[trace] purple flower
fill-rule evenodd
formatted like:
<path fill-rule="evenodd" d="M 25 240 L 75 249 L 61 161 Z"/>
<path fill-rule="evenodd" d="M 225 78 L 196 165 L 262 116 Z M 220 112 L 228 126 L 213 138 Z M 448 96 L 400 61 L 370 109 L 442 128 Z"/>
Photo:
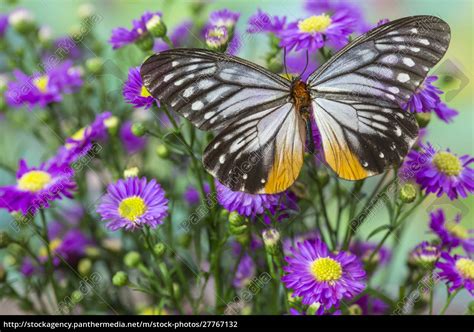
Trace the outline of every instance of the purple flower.
<path fill-rule="evenodd" d="M 129 69 L 129 71 L 127 80 L 124 84 L 123 89 L 123 95 L 126 102 L 133 105 L 135 108 L 139 108 L 143 107 L 147 110 L 149 108 L 156 102 L 159 107 L 159 102 L 154 98 L 153 98 L 144 85 L 141 77 L 139 67 L 133 67 Z"/>
<path fill-rule="evenodd" d="M 229 42 L 229 38 L 228 29 L 224 26 L 210 26 L 205 29 L 205 39 L 207 46 L 213 50 L 220 51 L 224 51 Z"/>
<path fill-rule="evenodd" d="M 437 263 L 436 262 L 436 266 L 441 272 L 438 273 L 441 278 L 447 282 L 450 293 L 458 289 L 463 287 L 470 292 L 470 294 L 474 296 L 474 261 L 469 258 L 457 255 L 452 256 L 445 252 L 440 255 L 442 260 Z"/>
<path fill-rule="evenodd" d="M 211 13 L 209 17 L 208 24 L 212 26 L 221 26 L 226 27 L 229 31 L 233 30 L 240 16 L 240 14 L 239 13 L 233 12 L 227 9 L 223 9 L 221 10 L 215 11 Z"/>
<path fill-rule="evenodd" d="M 220 183 L 216 180 L 215 182 L 218 202 L 223 207 L 229 211 L 237 211 L 240 215 L 248 217 L 254 217 L 258 215 L 264 214 L 267 209 L 273 214 L 277 211 L 283 210 L 281 204 L 284 203 L 284 194 L 250 194 L 243 192 L 233 191 Z"/>
<path fill-rule="evenodd" d="M 185 196 L 183 198 L 191 205 L 195 205 L 199 203 L 201 198 L 200 195 L 200 191 L 196 188 L 192 186 L 188 186 L 183 196 Z M 204 186 L 204 192 L 207 194 L 211 193 L 210 192 L 210 188 L 209 184 L 205 183 Z"/>
<path fill-rule="evenodd" d="M 303 304 L 308 305 L 318 302 L 327 310 L 334 306 L 337 307 L 342 299 L 350 299 L 364 290 L 365 286 L 365 278 L 366 274 L 356 256 L 348 252 L 340 251 L 337 253 L 330 253 L 326 245 L 319 239 L 315 239 L 297 243 L 291 250 L 293 257 L 285 257 L 288 264 L 283 267 L 285 274 L 282 279 L 286 287 L 293 290 L 293 297 L 301 296 Z"/>
<path fill-rule="evenodd" d="M 353 30 L 354 19 L 345 11 L 341 11 L 330 15 L 326 14 L 314 15 L 308 18 L 290 23 L 287 28 L 278 34 L 281 39 L 280 46 L 290 50 L 294 49 L 298 51 L 302 49 L 306 49 L 312 53 L 325 46 L 332 46 L 338 49 L 347 43 L 349 35 Z"/>
<path fill-rule="evenodd" d="M 237 288 L 244 288 L 248 286 L 252 279 L 255 275 L 256 268 L 255 264 L 253 260 L 250 256 L 246 254 L 242 258 L 238 266 L 233 282 L 233 286 Z"/>
<path fill-rule="evenodd" d="M 141 38 L 148 34 L 148 31 L 146 25 L 149 20 L 154 16 L 157 15 L 160 17 L 163 15 L 159 12 L 154 13 L 146 11 L 138 20 L 133 20 L 132 25 L 133 25 L 131 30 L 121 27 L 116 28 L 112 30 L 112 34 L 109 42 L 113 47 L 113 49 L 117 49 L 130 44 L 134 43 Z"/>
<path fill-rule="evenodd" d="M 85 156 L 93 146 L 94 142 L 107 140 L 108 135 L 107 120 L 113 117 L 110 112 L 105 112 L 98 115 L 94 121 L 88 126 L 81 128 L 70 137 L 66 139 L 66 144 L 59 149 L 58 155 L 58 159 L 65 163 L 71 163 Z"/>
<path fill-rule="evenodd" d="M 54 158 L 53 158 L 37 167 L 28 167 L 26 163 L 22 158 L 19 162 L 19 165 L 16 176 L 18 182 L 14 185 L 9 185 L 0 187 L 0 208 L 6 209 L 10 212 L 14 212 L 18 211 L 26 215 L 34 215 L 38 209 L 49 207 L 49 203 L 55 200 L 59 200 L 63 197 L 72 198 L 72 191 L 76 188 L 73 176 L 73 170 L 66 164 L 60 163 Z"/>
<path fill-rule="evenodd" d="M 169 37 L 174 47 L 181 47 L 185 46 L 189 38 L 193 25 L 192 21 L 185 21 L 178 25 L 173 31 Z M 169 46 L 161 39 L 156 39 L 154 44 L 153 51 L 157 53 L 169 49 Z"/>
<path fill-rule="evenodd" d="M 124 147 L 128 154 L 133 154 L 143 150 L 146 146 L 148 139 L 145 137 L 138 137 L 132 133 L 131 126 L 132 128 L 132 121 L 127 121 L 122 124 L 120 131 L 120 138 Z"/>
<path fill-rule="evenodd" d="M 371 27 L 364 18 L 363 12 L 360 6 L 352 1 L 342 0 L 307 0 L 305 4 L 305 8 L 312 14 L 321 14 L 328 13 L 333 14 L 337 12 L 344 12 L 353 17 L 354 30 L 361 33 L 367 32 Z"/>
<path fill-rule="evenodd" d="M 73 60 L 77 59 L 81 57 L 81 51 L 78 43 L 77 43 L 69 36 L 66 36 L 62 37 L 57 38 L 54 43 L 54 48 L 53 48 L 55 52 L 61 52 L 67 54 L 68 58 Z M 51 55 L 54 56 L 54 54 Z"/>
<path fill-rule="evenodd" d="M 426 241 L 423 242 L 419 244 L 411 251 L 409 255 L 408 262 L 410 265 L 419 266 L 423 267 L 432 265 L 437 262 L 441 254 L 439 246 L 433 245 Z"/>
<path fill-rule="evenodd" d="M 168 201 L 162 188 L 154 179 L 148 182 L 146 178 L 130 177 L 131 178 L 121 179 L 114 183 L 109 185 L 107 189 L 107 194 L 102 198 L 97 210 L 103 220 L 108 221 L 107 226 L 110 230 L 114 231 L 120 228 L 124 228 L 127 230 L 135 230 L 145 225 L 154 228 L 163 223 L 163 219 L 167 216 L 168 206 Z"/>
<path fill-rule="evenodd" d="M 25 104 L 32 106 L 37 106 L 44 107 L 49 104 L 54 102 L 58 102 L 62 100 L 62 93 L 72 93 L 83 84 L 80 76 L 80 72 L 72 66 L 72 62 L 67 61 L 43 73 L 36 73 L 32 76 L 28 76 L 19 70 L 14 70 L 15 81 L 9 82 L 7 90 L 5 93 L 6 100 L 9 105 L 13 107 L 19 107 Z"/>
<path fill-rule="evenodd" d="M 434 233 L 438 235 L 442 242 L 442 246 L 451 249 L 461 245 L 468 254 L 474 252 L 474 237 L 471 235 L 474 233 L 474 229 L 467 229 L 462 225 L 460 223 L 461 219 L 461 215 L 457 215 L 454 221 L 447 222 L 444 211 L 442 209 L 438 209 L 430 214 L 431 221 L 430 222 L 430 228 Z"/>
<path fill-rule="evenodd" d="M 409 152 L 403 166 L 403 172 L 402 176 L 405 178 L 414 178 L 417 183 L 428 193 L 436 193 L 438 197 L 446 194 L 452 201 L 460 196 L 464 198 L 470 193 L 474 192 L 474 170 L 469 166 L 474 160 L 470 155 L 464 155 L 459 157 L 448 150 L 444 151 L 436 151 L 430 143 L 420 145 L 420 151 L 412 150 Z"/>
<path fill-rule="evenodd" d="M 316 70 L 318 66 L 317 62 L 314 57 L 309 56 L 308 61 L 308 65 L 305 71 L 306 61 L 306 52 L 292 52 L 286 56 L 286 67 L 290 75 L 295 76 L 300 76 L 302 80 L 306 80 L 312 72 Z"/>
<path fill-rule="evenodd" d="M 75 229 L 65 230 L 64 226 L 58 222 L 54 221 L 48 224 L 49 250 L 52 256 L 53 265 L 57 267 L 63 264 L 62 263 L 75 266 L 81 258 L 85 256 L 87 247 L 93 246 L 93 242 L 79 229 Z M 43 272 L 43 266 L 39 266 L 29 258 L 23 260 L 21 268 L 22 275 L 30 276 L 36 272 Z M 45 245 L 39 248 L 37 258 L 41 263 L 45 263 L 48 259 L 48 249 Z"/>
<path fill-rule="evenodd" d="M 445 103 L 441 102 L 440 95 L 443 94 L 443 91 L 431 84 L 439 78 L 436 76 L 428 76 L 418 88 L 407 103 L 401 107 L 413 113 L 416 112 L 434 112 L 442 120 L 447 123 L 452 121 L 452 119 L 459 113 L 456 111 L 448 107 Z"/>
<path fill-rule="evenodd" d="M 5 34 L 9 24 L 8 23 L 8 15 L 0 15 L 0 38 L 4 38 L 3 37 Z"/>
<path fill-rule="evenodd" d="M 258 9 L 257 13 L 253 15 L 249 18 L 247 32 L 250 33 L 276 33 L 284 29 L 286 22 L 286 16 L 281 17 L 275 16 L 272 17 L 268 14 L 264 12 L 260 9 Z"/>
<path fill-rule="evenodd" d="M 369 263 L 368 261 L 370 257 L 378 245 L 374 243 L 368 242 L 357 241 L 352 243 L 349 250 L 360 259 L 363 263 Z M 389 248 L 382 246 L 378 252 L 376 253 L 372 259 L 371 264 L 375 263 L 378 266 L 384 266 L 390 261 L 391 257 L 391 253 Z"/>
<path fill-rule="evenodd" d="M 388 309 L 389 309 L 389 305 L 387 304 L 383 301 L 377 298 L 369 296 L 370 295 L 364 294 L 366 295 L 361 296 L 358 300 L 353 303 L 358 306 L 359 306 L 363 315 L 381 315 L 386 314 Z"/>

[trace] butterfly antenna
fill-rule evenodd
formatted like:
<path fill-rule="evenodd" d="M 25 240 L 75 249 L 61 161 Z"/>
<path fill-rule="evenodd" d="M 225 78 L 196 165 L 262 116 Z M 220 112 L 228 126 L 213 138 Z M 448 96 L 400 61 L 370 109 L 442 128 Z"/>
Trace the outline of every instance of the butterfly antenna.
<path fill-rule="evenodd" d="M 286 64 L 286 47 L 283 48 L 283 52 L 284 60 L 283 58 L 284 63 L 282 64 L 284 64 L 285 74 L 286 77 L 289 77 L 288 70 Z"/>
<path fill-rule="evenodd" d="M 305 66 L 302 73 L 301 72 L 300 77 L 302 77 L 306 70 L 308 66 L 309 62 L 309 53 L 307 49 L 306 51 L 306 61 Z"/>

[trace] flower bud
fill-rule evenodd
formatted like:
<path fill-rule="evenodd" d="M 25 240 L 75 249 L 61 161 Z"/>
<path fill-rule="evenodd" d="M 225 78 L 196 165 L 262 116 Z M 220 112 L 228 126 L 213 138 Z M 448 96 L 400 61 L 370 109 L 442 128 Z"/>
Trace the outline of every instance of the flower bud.
<path fill-rule="evenodd" d="M 234 211 L 233 211 L 229 213 L 228 222 L 233 226 L 241 226 L 245 224 L 245 217 L 241 216 L 238 212 Z"/>
<path fill-rule="evenodd" d="M 126 286 L 128 283 L 128 276 L 125 272 L 121 271 L 117 271 L 119 272 L 116 272 L 112 279 L 113 286 L 114 285 L 118 287 Z"/>
<path fill-rule="evenodd" d="M 134 135 L 138 137 L 144 136 L 146 132 L 146 130 L 145 126 L 141 123 L 134 123 L 132 126 L 131 130 Z"/>
<path fill-rule="evenodd" d="M 146 23 L 146 27 L 147 29 L 153 37 L 157 38 L 161 38 L 165 36 L 166 36 L 167 29 L 165 25 L 162 20 L 161 16 L 158 14 L 154 14 Z"/>
<path fill-rule="evenodd" d="M 362 308 L 357 304 L 352 304 L 348 309 L 349 316 L 350 315 L 362 315 L 363 313 Z"/>
<path fill-rule="evenodd" d="M 263 239 L 265 248 L 270 255 L 277 255 L 280 251 L 280 234 L 277 230 L 273 228 L 269 228 L 269 229 L 264 230 L 262 234 Z"/>
<path fill-rule="evenodd" d="M 9 24 L 18 32 L 22 34 L 25 33 L 32 31 L 35 27 L 35 19 L 31 12 L 25 9 L 18 9 L 14 11 L 9 15 Z"/>
<path fill-rule="evenodd" d="M 99 57 L 92 57 L 94 58 L 87 59 L 87 60 L 85 65 L 87 70 L 92 74 L 97 75 L 102 73 L 104 68 L 104 62 L 103 58 Z"/>
<path fill-rule="evenodd" d="M 427 112 L 425 113 L 415 113 L 415 117 L 418 124 L 420 128 L 425 128 L 429 123 L 431 119 L 431 113 Z"/>
<path fill-rule="evenodd" d="M 158 258 L 160 258 L 165 254 L 166 250 L 166 246 L 162 243 L 157 243 L 153 248 L 153 250 L 155 254 Z"/>
<path fill-rule="evenodd" d="M 321 303 L 317 302 L 311 304 L 308 308 L 306 312 L 307 315 L 317 315 L 317 314 L 321 307 Z"/>
<path fill-rule="evenodd" d="M 154 45 L 154 40 L 152 36 L 148 33 L 143 33 L 135 42 L 135 43 L 143 52 L 147 52 L 152 50 Z"/>
<path fill-rule="evenodd" d="M 41 43 L 43 47 L 47 47 L 51 45 L 53 38 L 52 40 L 53 34 L 52 29 L 48 26 L 42 26 L 38 31 L 38 39 L 40 43 Z"/>
<path fill-rule="evenodd" d="M 80 19 L 83 20 L 87 19 L 91 17 L 95 14 L 96 10 L 95 6 L 93 4 L 89 3 L 83 3 L 78 7 L 78 11 L 77 12 Z"/>
<path fill-rule="evenodd" d="M 138 177 L 139 173 L 139 168 L 137 167 L 132 167 L 127 169 L 123 171 L 124 178 L 137 177 Z"/>
<path fill-rule="evenodd" d="M 228 219 L 230 213 L 229 211 L 225 209 L 221 209 L 219 213 L 220 218 L 224 219 Z"/>
<path fill-rule="evenodd" d="M 410 183 L 406 183 L 400 188 L 399 195 L 400 200 L 405 203 L 410 203 L 414 201 L 416 197 L 417 193 L 417 189 L 416 189 L 415 185 L 414 185 Z"/>
<path fill-rule="evenodd" d="M 208 28 L 205 34 L 205 38 L 207 46 L 212 50 L 219 52 L 225 51 L 229 42 L 229 37 L 228 32 L 226 27 L 222 26 L 213 26 Z"/>
<path fill-rule="evenodd" d="M 71 298 L 72 302 L 76 304 L 80 302 L 81 302 L 84 297 L 84 295 L 81 291 L 77 290 L 76 290 L 71 293 Z"/>
<path fill-rule="evenodd" d="M 98 248 L 97 247 L 89 246 L 87 248 L 86 246 L 85 252 L 87 257 L 92 259 L 96 259 L 100 257 L 100 252 Z"/>
<path fill-rule="evenodd" d="M 169 150 L 166 145 L 161 144 L 157 146 L 156 151 L 157 156 L 163 159 L 167 159 L 168 158 L 170 154 Z"/>
<path fill-rule="evenodd" d="M 139 253 L 135 251 L 130 251 L 132 252 L 127 253 L 124 258 L 124 263 L 127 267 L 132 268 L 136 268 L 141 262 L 141 257 Z"/>
<path fill-rule="evenodd" d="M 78 263 L 78 271 L 82 276 L 86 276 L 89 275 L 92 269 L 92 261 L 88 258 L 82 258 Z"/>
<path fill-rule="evenodd" d="M 111 116 L 104 120 L 104 124 L 108 131 L 110 135 L 114 136 L 117 133 L 118 129 L 119 122 L 119 118 L 115 116 Z"/>

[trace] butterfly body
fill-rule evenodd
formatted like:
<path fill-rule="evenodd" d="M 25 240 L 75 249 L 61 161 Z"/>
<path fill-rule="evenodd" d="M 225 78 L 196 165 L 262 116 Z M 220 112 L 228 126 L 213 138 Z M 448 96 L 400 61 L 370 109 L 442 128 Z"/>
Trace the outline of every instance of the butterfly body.
<path fill-rule="evenodd" d="M 355 39 L 309 76 L 306 82 L 297 79 L 290 81 L 251 62 L 234 56 L 198 49 L 173 49 L 152 56 L 141 66 L 141 76 L 148 91 L 163 104 L 189 120 L 199 129 L 214 131 L 216 135 L 206 148 L 203 155 L 203 163 L 207 171 L 232 190 L 263 194 L 281 193 L 294 183 L 302 167 L 307 135 L 311 136 L 310 118 L 314 121 L 321 137 L 322 156 L 327 165 L 342 179 L 359 180 L 382 172 L 400 163 L 418 137 L 418 128 L 414 115 L 401 109 L 421 84 L 429 71 L 442 57 L 448 48 L 450 37 L 450 27 L 441 19 L 431 16 L 413 16 L 387 23 Z"/>

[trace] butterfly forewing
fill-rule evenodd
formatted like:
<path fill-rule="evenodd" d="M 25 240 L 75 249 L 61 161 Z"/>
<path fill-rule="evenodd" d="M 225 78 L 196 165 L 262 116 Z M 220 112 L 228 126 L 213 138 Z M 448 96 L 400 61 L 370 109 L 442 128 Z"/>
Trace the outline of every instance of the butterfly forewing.
<path fill-rule="evenodd" d="M 448 25 L 440 19 L 432 16 L 418 16 L 400 19 L 379 27 L 356 39 L 310 76 L 308 81 L 313 101 L 312 105 L 314 117 L 321 133 L 324 155 L 327 162 L 340 177 L 351 180 L 356 180 L 380 173 L 389 167 L 399 163 L 416 140 L 418 129 L 413 115 L 400 110 L 422 83 L 428 72 L 442 57 L 446 51 L 450 41 L 450 30 Z"/>

